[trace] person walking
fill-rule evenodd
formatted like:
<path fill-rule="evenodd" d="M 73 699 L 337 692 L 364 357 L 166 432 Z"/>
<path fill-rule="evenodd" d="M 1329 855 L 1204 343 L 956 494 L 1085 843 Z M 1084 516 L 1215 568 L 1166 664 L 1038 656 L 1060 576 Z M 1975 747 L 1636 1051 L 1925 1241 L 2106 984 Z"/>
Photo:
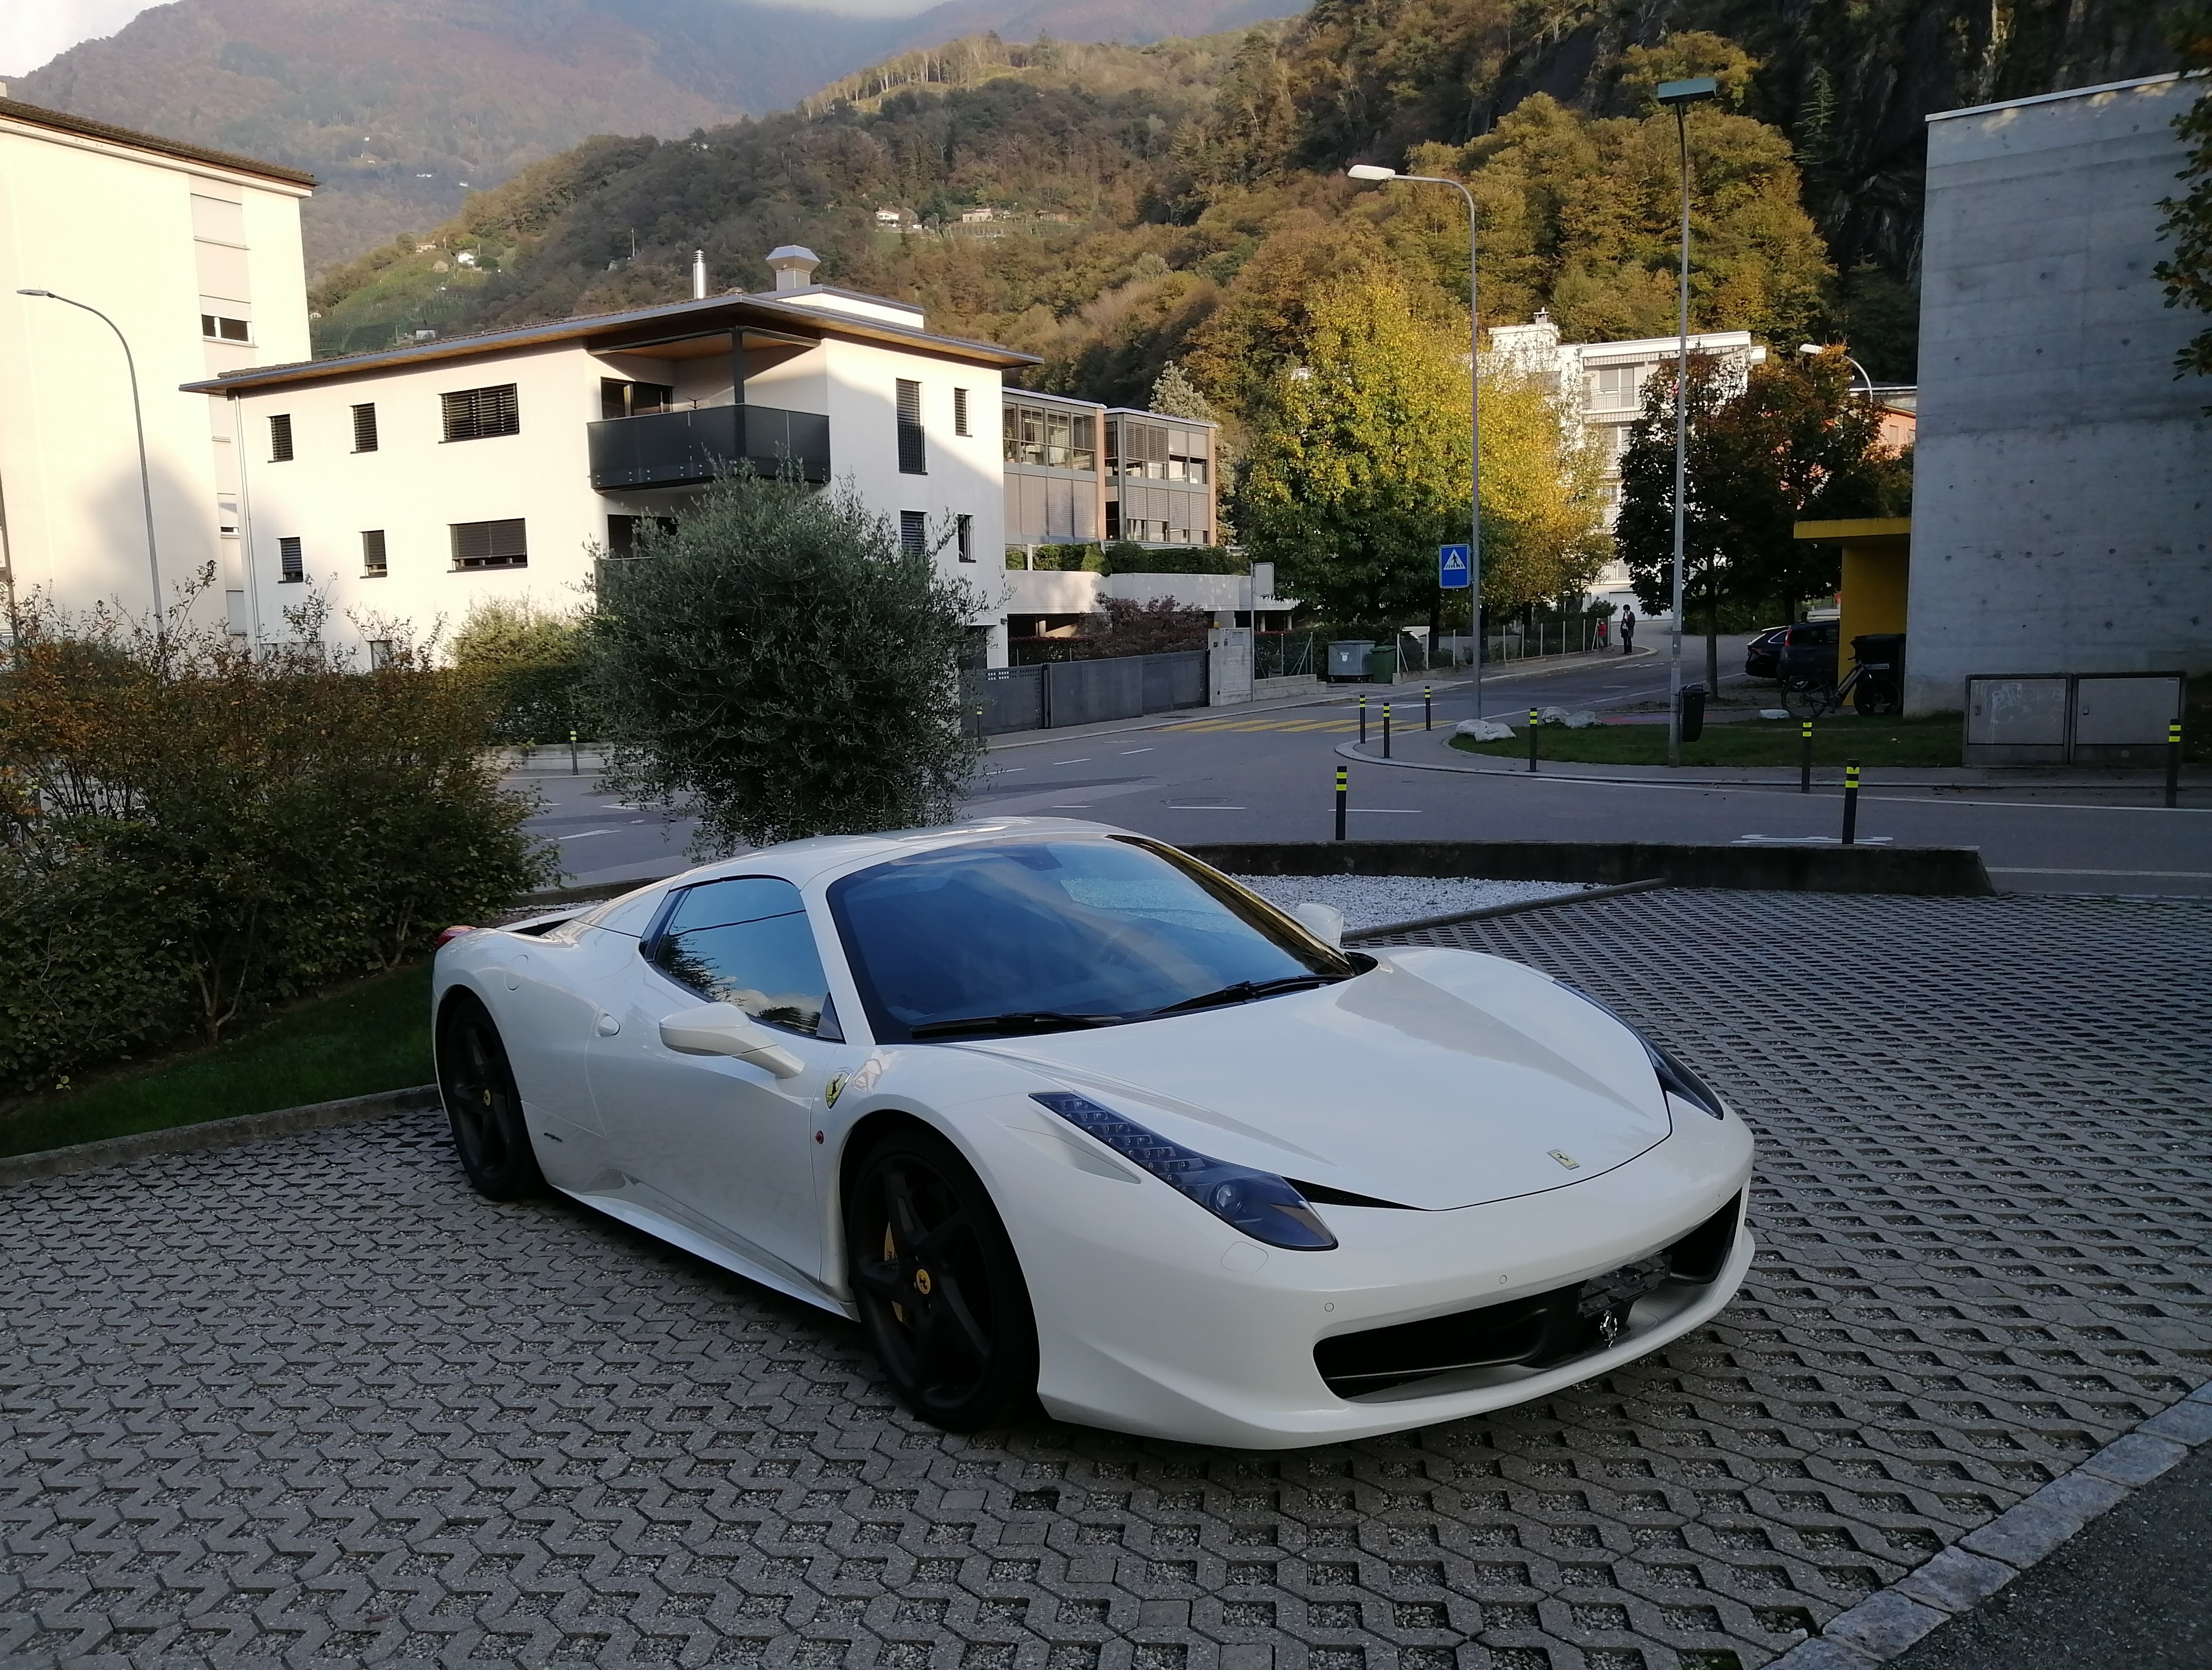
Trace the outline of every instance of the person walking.
<path fill-rule="evenodd" d="M 1601 653 L 1609 648 L 1608 621 L 1601 616 L 1595 623 L 1595 640 L 1597 650 Z"/>
<path fill-rule="evenodd" d="M 1637 617 L 1632 608 L 1626 608 L 1621 617 L 1621 640 L 1622 652 L 1625 655 L 1632 652 L 1634 633 Z"/>

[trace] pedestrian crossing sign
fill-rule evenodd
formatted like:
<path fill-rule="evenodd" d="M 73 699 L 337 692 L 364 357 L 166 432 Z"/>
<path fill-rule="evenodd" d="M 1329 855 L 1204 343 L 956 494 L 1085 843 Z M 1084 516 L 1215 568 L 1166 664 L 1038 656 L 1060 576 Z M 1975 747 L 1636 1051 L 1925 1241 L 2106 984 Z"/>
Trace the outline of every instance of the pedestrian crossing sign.
<path fill-rule="evenodd" d="M 1469 586 L 1469 546 L 1464 543 L 1439 546 L 1439 585 L 1441 589 L 1464 589 Z"/>

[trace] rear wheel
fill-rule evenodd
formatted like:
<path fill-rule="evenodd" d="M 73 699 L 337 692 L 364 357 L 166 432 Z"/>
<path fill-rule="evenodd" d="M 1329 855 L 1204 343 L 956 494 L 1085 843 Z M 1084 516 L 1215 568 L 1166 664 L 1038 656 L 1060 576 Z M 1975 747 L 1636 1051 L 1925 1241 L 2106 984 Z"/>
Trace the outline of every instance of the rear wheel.
<path fill-rule="evenodd" d="M 481 1000 L 465 990 L 450 997 L 439 1017 L 435 1049 L 441 1090 L 464 1170 L 477 1193 L 493 1199 L 511 1200 L 542 1193 L 545 1185 L 529 1140 L 521 1101 L 498 1029 Z"/>
<path fill-rule="evenodd" d="M 870 1150 L 856 1171 L 846 1212 L 848 1266 L 864 1327 L 896 1394 L 917 1416 L 947 1430 L 974 1431 L 1023 1413 L 1035 1396 L 1038 1352 L 1030 1299 L 1012 1246 L 983 1185 L 951 1144 L 927 1130 L 909 1128 L 886 1136 Z"/>

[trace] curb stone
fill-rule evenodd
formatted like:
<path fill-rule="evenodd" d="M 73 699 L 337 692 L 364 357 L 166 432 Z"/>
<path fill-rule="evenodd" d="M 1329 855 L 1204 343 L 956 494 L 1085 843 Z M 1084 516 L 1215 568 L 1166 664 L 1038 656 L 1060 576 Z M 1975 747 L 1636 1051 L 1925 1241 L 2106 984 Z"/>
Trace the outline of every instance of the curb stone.
<path fill-rule="evenodd" d="M 173 1127 L 42 1151 L 0 1157 L 0 1186 L 92 1170 L 156 1155 L 190 1152 L 240 1145 L 268 1139 L 429 1108 L 440 1102 L 436 1085 L 425 1085 Z"/>
<path fill-rule="evenodd" d="M 2212 1382 L 2208 1382 L 1899 1580 L 1830 1620 L 1818 1637 L 1803 1642 L 1770 1663 L 1767 1670 L 1863 1670 L 1895 1660 L 1937 1627 L 1966 1612 L 2054 1553 L 2091 1522 L 2184 1460 L 2194 1447 L 2212 1439 Z"/>

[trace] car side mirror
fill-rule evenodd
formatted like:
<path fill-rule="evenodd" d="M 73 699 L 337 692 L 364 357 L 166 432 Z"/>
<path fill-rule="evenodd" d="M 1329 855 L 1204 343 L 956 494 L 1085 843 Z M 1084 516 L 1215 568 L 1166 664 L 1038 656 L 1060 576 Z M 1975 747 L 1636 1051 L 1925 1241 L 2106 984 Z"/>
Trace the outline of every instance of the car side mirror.
<path fill-rule="evenodd" d="M 1333 948 L 1341 949 L 1344 924 L 1343 914 L 1334 908 L 1316 901 L 1296 904 L 1290 912 L 1293 918 L 1316 937 Z"/>
<path fill-rule="evenodd" d="M 805 1070 L 802 1060 L 776 1041 L 775 1035 L 729 1004 L 711 1003 L 682 1010 L 664 1018 L 659 1026 L 661 1042 L 668 1048 L 684 1054 L 728 1056 L 763 1068 L 781 1079 L 795 1077 Z"/>

